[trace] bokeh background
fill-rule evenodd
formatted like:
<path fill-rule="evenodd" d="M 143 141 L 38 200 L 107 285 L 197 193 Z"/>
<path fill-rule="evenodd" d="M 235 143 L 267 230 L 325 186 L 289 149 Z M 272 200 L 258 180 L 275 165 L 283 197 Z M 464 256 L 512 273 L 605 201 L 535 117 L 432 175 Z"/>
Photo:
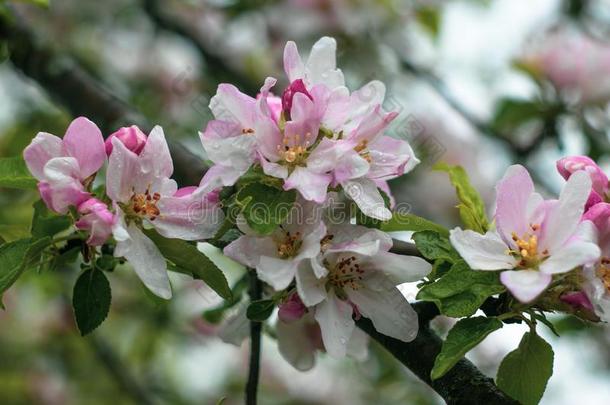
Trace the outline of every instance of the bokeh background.
<path fill-rule="evenodd" d="M 197 134 L 211 117 L 207 105 L 219 82 L 232 82 L 253 96 L 266 76 L 283 77 L 281 61 L 284 42 L 294 39 L 304 53 L 322 35 L 333 35 L 339 43 L 338 62 L 353 89 L 374 78 L 384 81 L 389 88 L 385 108 L 401 112 L 389 133 L 409 140 L 423 162 L 413 173 L 391 183 L 397 200 L 410 205 L 413 212 L 449 226 L 457 224 L 454 193 L 444 175 L 431 171 L 432 164 L 440 160 L 464 166 L 492 208 L 494 184 L 511 162 L 527 165 L 544 194 L 555 195 L 563 184 L 553 165 L 561 155 L 587 153 L 608 168 L 610 148 L 610 0 L 472 0 L 450 1 L 350 0 L 107 0 L 102 2 L 77 0 L 0 1 L 0 13 L 10 13 L 35 34 L 35 40 L 58 53 L 57 63 L 78 65 L 151 122 L 163 125 L 166 135 L 205 159 Z M 4 297 L 5 311 L 0 312 L 0 404 L 195 404 L 241 404 L 249 349 L 224 343 L 217 336 L 221 328 L 205 311 L 218 305 L 218 299 L 204 285 L 174 276 L 175 300 L 160 303 L 145 292 L 132 272 L 119 269 L 110 279 L 113 291 L 112 310 L 106 322 L 91 336 L 81 339 L 73 323 L 70 298 L 77 268 L 50 274 L 25 274 Z M 314 370 L 300 374 L 280 357 L 273 338 L 265 335 L 260 400 L 262 404 L 437 404 L 442 400 L 374 343 L 364 364 L 350 359 L 339 361 L 321 355 Z M 610 395 L 610 333 L 607 326 L 586 325 L 570 317 L 554 317 L 561 338 L 545 333 L 555 349 L 555 370 L 542 404 L 606 404 Z M 72 118 L 56 97 L 19 72 L 7 58 L 7 46 L 0 41 L 0 156 L 17 156 L 39 130 L 61 135 Z M 0 189 L 0 237 L 9 241 L 27 235 L 35 193 Z M 486 373 L 493 377 L 503 356 L 517 346 L 524 327 L 509 324 L 467 355 Z M 242 269 L 217 257 L 231 280 L 238 280 Z M 436 319 L 435 326 L 441 334 L 450 327 L 450 319 Z M 405 295 L 412 296 L 413 286 L 404 286 Z"/>

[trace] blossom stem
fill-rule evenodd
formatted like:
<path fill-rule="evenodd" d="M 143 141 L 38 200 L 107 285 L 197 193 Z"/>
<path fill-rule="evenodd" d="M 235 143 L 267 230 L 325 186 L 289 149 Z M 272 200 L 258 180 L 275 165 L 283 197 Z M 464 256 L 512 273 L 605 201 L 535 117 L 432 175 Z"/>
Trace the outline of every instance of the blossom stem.
<path fill-rule="evenodd" d="M 246 405 L 256 405 L 257 401 L 257 395 L 259 379 L 260 365 L 261 339 L 262 322 L 250 321 L 250 328 L 251 344 L 249 370 L 248 378 L 245 395 L 246 395 Z M 250 273 L 250 287 L 249 292 L 250 300 L 253 301 L 258 300 L 262 298 L 262 283 L 257 277 L 255 272 L 251 270 Z"/>

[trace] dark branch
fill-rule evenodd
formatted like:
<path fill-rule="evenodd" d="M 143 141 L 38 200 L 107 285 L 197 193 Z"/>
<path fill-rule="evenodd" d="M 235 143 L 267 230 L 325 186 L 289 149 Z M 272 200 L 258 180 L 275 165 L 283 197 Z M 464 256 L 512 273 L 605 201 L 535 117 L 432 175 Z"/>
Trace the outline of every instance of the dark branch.
<path fill-rule="evenodd" d="M 8 16 L 0 13 L 0 39 L 7 42 L 12 64 L 25 75 L 36 81 L 54 99 L 67 108 L 73 116 L 86 116 L 95 121 L 104 133 L 108 134 L 122 126 L 136 124 L 146 131 L 151 129 L 152 125 L 145 117 L 118 98 L 71 59 L 57 53 L 47 45 L 40 43 L 24 22 L 10 22 Z M 203 162 L 179 143 L 168 140 L 169 146 L 175 162 L 175 177 L 179 183 L 186 185 L 196 184 L 200 181 L 205 169 Z"/>
<path fill-rule="evenodd" d="M 259 89 L 253 81 L 242 72 L 234 68 L 228 64 L 216 53 L 210 50 L 210 45 L 192 28 L 179 19 L 164 12 L 163 7 L 158 0 L 144 0 L 144 9 L 151 19 L 159 28 L 175 34 L 189 41 L 197 50 L 203 59 L 209 71 L 213 73 L 220 81 L 224 81 L 232 83 L 248 94 L 255 95 Z"/>
<path fill-rule="evenodd" d="M 405 343 L 377 332 L 370 320 L 363 318 L 357 321 L 357 325 L 388 351 L 419 378 L 435 390 L 448 404 L 462 405 L 479 404 L 493 404 L 497 405 L 512 404 L 518 404 L 518 402 L 510 398 L 498 389 L 491 378 L 484 375 L 469 361 L 465 359 L 460 360 L 449 372 L 439 379 L 432 381 L 430 375 L 436 357 L 441 350 L 442 340 L 429 328 L 428 323 L 435 312 L 428 303 L 418 303 L 413 306 L 420 316 L 420 327 L 418 335 L 412 342 Z"/>
<path fill-rule="evenodd" d="M 246 405 L 256 405 L 259 380 L 261 347 L 261 340 L 262 322 L 250 321 L 250 333 L 251 341 L 250 360 L 248 378 L 245 393 Z M 262 283 L 258 278 L 255 271 L 251 270 L 250 273 L 250 285 L 249 292 L 250 300 L 254 301 L 262 299 Z"/>

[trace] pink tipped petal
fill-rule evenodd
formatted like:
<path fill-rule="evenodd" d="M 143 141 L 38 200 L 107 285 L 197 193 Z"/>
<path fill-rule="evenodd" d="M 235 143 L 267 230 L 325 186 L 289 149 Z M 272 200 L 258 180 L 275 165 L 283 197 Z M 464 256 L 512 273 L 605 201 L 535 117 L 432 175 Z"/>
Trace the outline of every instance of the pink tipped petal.
<path fill-rule="evenodd" d="M 490 231 L 483 235 L 477 232 L 470 230 L 463 230 L 456 228 L 450 231 L 450 239 L 451 243 L 461 256 L 468 264 L 472 268 L 476 270 L 498 270 L 511 269 L 516 266 L 516 259 L 506 252 L 510 249 L 495 231 Z"/>
<path fill-rule="evenodd" d="M 552 281 L 552 276 L 535 270 L 520 270 L 518 271 L 505 271 L 500 274 L 500 280 L 507 288 L 513 296 L 523 303 L 527 303 L 531 302 L 545 290 Z"/>
<path fill-rule="evenodd" d="M 307 309 L 299 297 L 297 293 L 292 293 L 285 302 L 282 303 L 279 307 L 278 315 L 279 319 L 283 322 L 289 323 L 294 322 L 302 318 L 306 313 Z"/>
<path fill-rule="evenodd" d="M 586 173 L 579 171 L 570 176 L 560 195 L 559 202 L 555 208 L 550 213 L 545 222 L 547 224 L 545 228 L 539 244 L 548 249 L 552 255 L 563 248 L 561 247 L 575 231 L 582 217 L 591 186 L 591 181 L 589 177 Z"/>
<path fill-rule="evenodd" d="M 174 194 L 173 197 L 183 197 L 188 196 L 194 193 L 198 188 L 195 186 L 186 186 L 188 187 L 183 187 L 178 189 Z"/>
<path fill-rule="evenodd" d="M 58 137 L 44 132 L 40 132 L 36 136 L 24 150 L 24 159 L 29 170 L 33 176 L 39 180 L 44 180 L 44 167 L 49 160 L 62 155 L 62 140 Z"/>
<path fill-rule="evenodd" d="M 209 159 L 218 164 L 229 166 L 233 166 L 239 169 L 247 169 L 253 163 L 255 156 L 255 148 L 257 141 L 256 136 L 249 134 L 242 134 L 241 127 L 236 124 L 222 121 L 210 121 L 204 133 L 200 135 L 202 144 Z"/>
<path fill-rule="evenodd" d="M 386 91 L 385 85 L 381 81 L 373 80 L 351 94 L 349 102 L 349 106 L 350 116 L 356 118 L 360 118 L 364 116 L 377 106 L 382 104 L 384 100 Z"/>
<path fill-rule="evenodd" d="M 391 121 L 393 121 L 398 114 L 393 112 L 389 113 L 384 113 L 382 110 L 380 104 L 362 119 L 362 121 L 354 131 L 350 134 L 349 139 L 358 143 L 364 141 L 372 143 L 380 136 L 381 136 Z"/>
<path fill-rule="evenodd" d="M 146 143 L 148 137 L 135 125 L 131 125 L 133 126 L 121 128 L 109 136 L 108 137 L 105 142 L 106 153 L 109 157 L 112 151 L 112 139 L 116 137 L 130 150 L 136 154 L 140 154 Z"/>
<path fill-rule="evenodd" d="M 370 173 L 366 176 L 373 179 L 381 179 L 388 180 L 400 176 L 413 169 L 419 162 L 410 146 L 407 142 L 386 136 L 380 136 L 373 144 L 369 146 L 371 162 Z"/>
<path fill-rule="evenodd" d="M 310 263 L 307 261 L 303 261 L 299 266 L 296 273 L 296 279 L 297 291 L 301 299 L 306 306 L 311 307 L 316 305 L 323 301 L 327 297 L 327 293 L 325 289 L 325 280 L 318 279 L 314 273 Z"/>
<path fill-rule="evenodd" d="M 170 299 L 172 295 L 171 288 L 167 271 L 166 260 L 152 241 L 146 236 L 142 232 L 136 225 L 132 223 L 127 228 L 129 238 L 124 241 L 118 242 L 115 251 L 115 256 L 120 257 L 124 257 L 134 269 L 137 275 L 148 289 L 160 298 L 166 299 Z M 116 142 L 112 145 L 116 148 Z"/>
<path fill-rule="evenodd" d="M 85 179 L 98 171 L 102 166 L 106 159 L 104 140 L 101 132 L 96 125 L 85 117 L 78 117 L 69 126 L 63 139 L 63 147 L 66 154 L 75 158 L 79 162 L 81 173 L 81 179 Z"/>
<path fill-rule="evenodd" d="M 520 237 L 529 231 L 528 214 L 528 204 L 530 197 L 534 191 L 534 184 L 527 170 L 522 165 L 513 165 L 508 168 L 504 176 L 496 186 L 496 211 L 495 216 L 497 229 L 507 245 L 512 245 L 512 232 L 514 232 Z"/>
<path fill-rule="evenodd" d="M 283 59 L 285 72 L 290 82 L 295 80 L 304 78 L 305 72 L 304 65 L 302 61 L 298 51 L 297 46 L 294 41 L 288 41 L 284 49 L 284 54 Z"/>
<path fill-rule="evenodd" d="M 351 180 L 344 183 L 342 185 L 345 192 L 358 206 L 361 211 L 367 216 L 384 221 L 391 219 L 392 215 L 390 211 L 386 208 L 384 200 L 373 181 L 365 178 L 359 178 L 361 179 Z"/>
<path fill-rule="evenodd" d="M 594 311 L 594 308 L 586 293 L 580 291 L 577 292 L 573 292 L 565 294 L 560 296 L 560 300 L 568 304 L 574 308 L 578 310 L 583 309 L 590 311 Z"/>
<path fill-rule="evenodd" d="M 592 181 L 592 187 L 598 194 L 603 195 L 608 191 L 608 178 L 602 169 L 590 158 L 586 156 L 568 156 L 570 157 L 565 157 L 557 161 L 556 165 L 559 172 L 567 181 L 574 172 L 583 171 L 589 175 Z"/>
<path fill-rule="evenodd" d="M 81 216 L 75 224 L 78 229 L 89 231 L 89 236 L 87 243 L 92 246 L 102 246 L 113 233 L 113 228 L 117 221 L 115 215 L 109 211 L 107 205 L 100 201 L 94 198 L 90 198 L 78 206 L 78 211 Z"/>
<path fill-rule="evenodd" d="M 201 181 L 200 187 L 207 189 L 214 189 L 226 186 L 233 186 L 237 181 L 246 171 L 242 169 L 238 170 L 233 167 L 227 167 L 220 165 L 215 165 L 208 169 Z"/>
<path fill-rule="evenodd" d="M 340 184 L 352 179 L 354 179 L 365 176 L 369 172 L 370 166 L 369 162 L 357 153 L 352 147 L 347 149 L 342 153 L 338 163 L 335 167 L 333 172 L 335 183 Z"/>
<path fill-rule="evenodd" d="M 284 183 L 284 190 L 297 189 L 303 198 L 308 201 L 313 201 L 320 204 L 326 200 L 327 189 L 332 179 L 331 175 L 315 173 L 302 167 L 296 167 Z"/>
<path fill-rule="evenodd" d="M 316 306 L 314 316 L 320 327 L 325 348 L 329 355 L 336 358 L 340 358 L 346 356 L 347 345 L 355 326 L 352 316 L 353 310 L 351 305 L 338 299 L 333 293 L 330 293 L 327 299 Z"/>
<path fill-rule="evenodd" d="M 139 165 L 142 172 L 143 178 L 152 184 L 156 179 L 163 178 L 169 178 L 173 172 L 173 162 L 171 156 L 164 134 L 163 129 L 159 126 L 155 126 L 149 135 L 146 144 L 139 156 Z"/>
<path fill-rule="evenodd" d="M 347 292 L 350 301 L 354 303 L 362 315 L 372 321 L 374 326 L 377 331 L 386 335 L 405 342 L 410 342 L 417 336 L 418 328 L 417 314 L 411 307 L 406 299 L 396 287 L 389 287 L 391 283 L 385 283 L 388 288 L 380 291 L 375 291 L 368 288 L 363 288 L 356 290 L 348 289 Z M 384 285 L 384 283 L 376 283 L 380 285 Z"/>
<path fill-rule="evenodd" d="M 138 162 L 138 156 L 126 148 L 126 147 L 119 139 L 112 139 L 113 145 L 113 150 L 109 158 L 109 162 L 106 174 L 106 193 L 113 201 L 120 202 L 127 202 L 133 194 L 133 190 L 140 176 L 140 168 Z"/>
<path fill-rule="evenodd" d="M 243 128 L 252 128 L 256 120 L 256 99 L 240 92 L 235 86 L 228 84 L 219 84 L 216 95 L 210 100 L 209 106 L 213 114 L 216 119 L 233 123 L 238 124 Z"/>
<path fill-rule="evenodd" d="M 244 265 L 251 268 L 256 268 L 259 264 L 261 257 L 266 256 L 273 257 L 277 255 L 277 247 L 274 241 L 270 238 L 251 236 L 242 236 L 224 248 L 224 254 L 227 256 Z"/>

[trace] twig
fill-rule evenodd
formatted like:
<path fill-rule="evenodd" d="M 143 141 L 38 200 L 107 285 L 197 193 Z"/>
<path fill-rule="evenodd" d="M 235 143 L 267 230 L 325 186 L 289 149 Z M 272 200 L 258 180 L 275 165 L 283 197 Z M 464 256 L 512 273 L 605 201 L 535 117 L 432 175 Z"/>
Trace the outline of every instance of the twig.
<path fill-rule="evenodd" d="M 246 405 L 256 405 L 260 370 L 261 340 L 262 322 L 250 321 L 250 328 L 251 346 L 248 379 L 245 392 L 246 400 Z M 250 273 L 250 286 L 249 293 L 251 302 L 262 298 L 262 284 L 255 272 L 251 270 Z"/>
<path fill-rule="evenodd" d="M 0 40 L 5 40 L 9 49 L 11 63 L 25 75 L 35 80 L 55 100 L 66 107 L 73 116 L 85 115 L 95 121 L 104 133 L 108 134 L 122 126 L 136 124 L 146 131 L 153 127 L 145 117 L 118 98 L 70 58 L 58 54 L 46 44 L 41 44 L 24 22 L 9 20 L 10 16 L 0 13 Z M 179 183 L 186 185 L 198 184 L 206 168 L 201 159 L 186 149 L 182 144 L 168 140 L 175 164 L 174 176 Z"/>

